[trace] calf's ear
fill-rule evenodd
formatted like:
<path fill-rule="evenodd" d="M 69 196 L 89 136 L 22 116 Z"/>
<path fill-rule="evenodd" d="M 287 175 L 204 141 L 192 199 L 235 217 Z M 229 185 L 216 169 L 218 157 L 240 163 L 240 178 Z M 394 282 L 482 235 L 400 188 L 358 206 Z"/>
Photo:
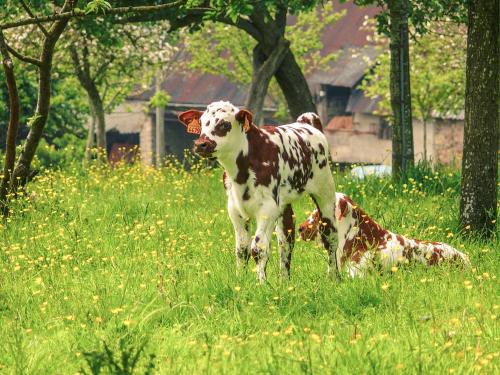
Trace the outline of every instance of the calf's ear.
<path fill-rule="evenodd" d="M 187 132 L 189 133 L 196 134 L 200 134 L 201 132 L 201 125 L 199 120 L 203 113 L 203 112 L 196 110 L 189 110 L 184 112 L 183 112 L 178 115 L 178 119 L 187 127 Z"/>
<path fill-rule="evenodd" d="M 249 131 L 251 127 L 252 121 L 253 116 L 251 112 L 245 109 L 240 109 L 236 114 L 235 116 L 237 121 L 241 123 L 244 131 L 245 131 L 245 133 Z"/>

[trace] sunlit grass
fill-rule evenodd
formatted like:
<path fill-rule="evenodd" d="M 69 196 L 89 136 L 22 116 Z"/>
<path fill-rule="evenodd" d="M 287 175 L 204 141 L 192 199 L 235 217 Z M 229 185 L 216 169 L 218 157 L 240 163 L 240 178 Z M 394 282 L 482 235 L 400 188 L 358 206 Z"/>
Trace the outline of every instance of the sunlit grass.
<path fill-rule="evenodd" d="M 405 373 L 433 374 L 494 373 L 499 371 L 500 260 L 499 242 L 470 241 L 457 230 L 459 176 L 454 172 L 429 173 L 396 187 L 388 180 L 373 178 L 361 183 L 336 172 L 337 189 L 351 195 L 365 210 L 391 230 L 424 239 L 446 241 L 471 255 L 472 269 L 408 267 L 387 274 L 336 283 L 326 278 L 326 253 L 315 243 L 298 242 L 294 253 L 291 280 L 281 280 L 275 243 L 268 272 L 269 285 L 258 286 L 251 262 L 248 273 L 235 275 L 232 228 L 225 210 L 226 202 L 219 169 L 195 168 L 189 173 L 170 165 L 161 171 L 137 166 L 106 169 L 51 171 L 40 174 L 13 208 L 13 214 L 1 225 L 0 288 L 0 372 L 38 374 L 90 372 L 89 364 L 107 363 L 106 346 L 114 359 L 139 350 L 138 374 L 152 365 L 157 373 L 357 373 Z M 307 198 L 295 206 L 298 223 L 313 208 Z"/>

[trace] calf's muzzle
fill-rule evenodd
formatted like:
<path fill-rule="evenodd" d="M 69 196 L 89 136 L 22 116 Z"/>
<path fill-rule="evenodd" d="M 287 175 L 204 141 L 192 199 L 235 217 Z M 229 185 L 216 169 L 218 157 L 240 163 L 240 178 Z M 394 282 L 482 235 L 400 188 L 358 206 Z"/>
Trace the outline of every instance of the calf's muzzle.
<path fill-rule="evenodd" d="M 216 142 L 207 138 L 199 138 L 194 142 L 193 151 L 199 155 L 203 157 L 207 157 L 211 156 L 214 152 L 216 147 Z"/>

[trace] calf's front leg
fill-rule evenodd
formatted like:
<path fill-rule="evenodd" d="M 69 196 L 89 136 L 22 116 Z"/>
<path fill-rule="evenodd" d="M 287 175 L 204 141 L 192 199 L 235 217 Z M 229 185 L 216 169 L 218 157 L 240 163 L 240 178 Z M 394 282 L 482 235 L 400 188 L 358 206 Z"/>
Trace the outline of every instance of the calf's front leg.
<path fill-rule="evenodd" d="M 264 283 L 266 279 L 266 268 L 270 253 L 270 244 L 273 226 L 276 219 L 275 217 L 271 218 L 267 216 L 257 217 L 257 226 L 255 235 L 251 247 L 252 255 L 257 265 L 257 276 L 260 283 Z"/>
<path fill-rule="evenodd" d="M 249 222 L 243 218 L 235 208 L 230 199 L 228 202 L 228 212 L 235 231 L 235 240 L 236 244 L 235 248 L 236 260 L 237 272 L 239 272 L 242 268 L 247 266 L 250 255 L 250 241 Z"/>

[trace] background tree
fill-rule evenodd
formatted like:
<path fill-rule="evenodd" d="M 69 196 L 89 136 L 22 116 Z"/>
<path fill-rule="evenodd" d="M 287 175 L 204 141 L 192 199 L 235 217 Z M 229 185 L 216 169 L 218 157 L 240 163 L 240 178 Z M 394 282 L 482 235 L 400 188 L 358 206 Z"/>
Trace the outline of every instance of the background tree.
<path fill-rule="evenodd" d="M 410 61 L 410 74 L 412 78 L 412 114 L 423 122 L 423 159 L 427 161 L 427 125 L 432 116 L 440 117 L 459 115 L 463 110 L 463 104 L 465 92 L 465 62 L 466 32 L 464 26 L 448 22 L 438 22 L 432 24 L 426 34 L 410 41 L 409 51 Z M 374 68 L 370 70 L 362 84 L 361 87 L 368 97 L 379 100 L 379 114 L 388 116 L 390 123 L 392 123 L 390 95 L 390 55 L 386 49 L 387 39 L 383 37 L 379 39 L 379 45 L 384 52 L 377 57 Z"/>
<path fill-rule="evenodd" d="M 390 74 L 390 96 L 393 125 L 392 148 L 392 163 L 393 177 L 397 179 L 405 176 L 406 166 L 414 164 L 413 131 L 412 124 L 411 103 L 409 47 L 409 26 L 410 24 L 419 36 L 425 33 L 430 22 L 448 16 L 456 20 L 463 19 L 465 1 L 461 0 L 354 0 L 358 4 L 362 5 L 375 4 L 381 8 L 381 12 L 376 15 L 377 24 L 379 32 L 389 37 L 389 46 L 391 63 Z"/>
<path fill-rule="evenodd" d="M 36 9 L 31 9 L 29 4 L 23 0 L 18 3 L 2 0 L 0 6 L 4 14 L 0 28 L 4 34 L 4 49 L 17 59 L 34 66 L 38 74 L 37 102 L 34 114 L 30 119 L 28 123 L 30 129 L 26 140 L 11 176 L 10 186 L 15 191 L 19 185 L 24 185 L 32 173 L 31 165 L 48 119 L 51 99 L 51 88 L 53 68 L 53 61 L 56 45 L 67 26 L 70 19 L 90 17 L 95 13 L 105 10 L 107 15 L 114 16 L 153 12 L 179 5 L 183 1 L 175 1 L 167 4 L 142 7 L 131 6 L 124 8 L 112 8 L 106 0 L 92 0 L 81 4 L 85 9 L 76 8 L 77 0 L 66 0 L 61 4 L 50 1 L 41 1 L 36 3 Z M 12 47 L 9 36 L 16 40 L 16 36 L 26 34 L 26 29 L 18 30 L 19 26 L 31 28 L 28 38 L 23 39 L 36 47 L 38 58 L 33 57 Z M 8 147 L 8 152 L 14 152 L 14 156 L 6 154 L 6 159 L 15 158 L 15 148 Z M 34 30 L 32 25 L 37 26 Z"/>
<path fill-rule="evenodd" d="M 157 11 L 153 13 L 127 18 L 122 22 L 166 19 L 170 22 L 172 30 L 187 27 L 193 29 L 202 28 L 207 21 L 211 21 L 237 27 L 252 37 L 256 42 L 252 55 L 257 57 L 252 59 L 254 63 L 253 75 L 260 72 L 265 76 L 274 75 L 287 102 L 288 108 L 292 117 L 296 117 L 303 112 L 316 111 L 314 102 L 306 80 L 293 52 L 287 43 L 285 34 L 287 15 L 310 11 L 320 2 L 316 0 L 302 1 L 271 0 L 263 2 L 257 2 L 249 0 L 240 0 L 228 2 L 223 2 L 215 0 L 193 1 L 185 5 Z M 249 101 L 257 102 L 254 97 L 263 91 L 256 85 L 250 93 Z M 138 1 L 122 0 L 121 5 L 135 5 Z M 139 3 L 148 5 L 156 4 L 156 1 L 148 0 L 143 0 Z M 271 54 L 276 51 L 280 51 L 281 56 L 274 56 L 270 59 Z M 268 64 L 264 63 L 269 60 Z"/>
<path fill-rule="evenodd" d="M 89 100 L 92 117 L 88 130 L 86 150 L 86 159 L 90 158 L 90 150 L 93 146 L 94 124 L 97 124 L 96 134 L 99 158 L 106 159 L 106 135 L 105 114 L 111 112 L 139 84 L 146 84 L 150 82 L 153 76 L 152 72 L 160 65 L 165 64 L 175 51 L 170 44 L 172 37 L 161 31 L 166 28 L 165 22 L 159 22 L 153 25 L 147 24 L 120 24 L 112 23 L 101 17 L 89 19 L 79 20 L 68 33 L 68 37 L 61 44 L 61 49 L 69 51 L 68 59 L 81 85 L 86 92 Z"/>
<path fill-rule="evenodd" d="M 27 138 L 13 172 L 11 178 L 10 185 L 15 189 L 19 183 L 23 184 L 30 175 L 30 167 L 37 147 L 40 141 L 49 113 L 51 94 L 52 62 L 55 50 L 56 44 L 68 23 L 69 19 L 56 20 L 47 29 L 42 23 L 38 22 L 37 17 L 27 4 L 21 1 L 25 12 L 35 23 L 37 27 L 30 34 L 31 41 L 36 40 L 40 41 L 39 57 L 35 58 L 25 55 L 18 51 L 8 44 L 8 35 L 6 35 L 6 40 L 5 45 L 10 54 L 20 60 L 35 66 L 38 74 L 38 81 L 37 104 L 33 115 L 30 119 L 28 124 L 30 128 Z M 62 6 L 58 7 L 51 3 L 45 3 L 40 7 L 43 12 L 63 13 L 72 11 L 75 7 L 75 1 L 71 0 L 66 0 Z M 11 4 L 6 4 L 10 12 L 9 17 L 19 17 L 19 10 L 13 9 Z M 15 152 L 15 149 L 8 148 L 8 152 Z M 6 158 L 11 158 L 13 155 L 6 155 Z"/>
<path fill-rule="evenodd" d="M 497 210 L 497 192 L 498 160 L 500 129 L 499 119 L 500 97 L 500 71 L 499 67 L 500 43 L 499 26 L 500 4 L 499 0 L 482 1 L 478 0 L 469 0 L 468 24 L 466 86 L 464 142 L 462 169 L 460 212 L 460 218 L 462 226 L 475 232 L 487 235 L 492 235 L 496 226 Z"/>
<path fill-rule="evenodd" d="M 53 66 L 51 88 L 51 97 L 50 109 L 46 125 L 44 129 L 43 138 L 49 143 L 53 143 L 54 139 L 59 138 L 66 133 L 81 138 L 84 134 L 84 125 L 89 114 L 87 101 L 85 99 L 85 93 L 82 89 L 73 72 L 69 72 L 64 66 L 57 64 Z M 28 123 L 34 112 L 36 106 L 37 86 L 37 69 L 34 65 L 18 60 L 12 56 L 14 64 L 14 72 L 16 79 L 16 83 L 19 94 L 20 108 L 20 122 L 18 138 L 24 139 L 29 131 Z M 4 71 L 0 69 L 0 149 L 5 150 L 6 131 L 9 113 L 7 105 L 9 101 L 7 86 L 3 84 L 5 77 Z M 58 61 L 65 58 L 59 49 L 54 53 Z M 15 41 L 10 38 L 9 43 L 15 47 Z"/>
<path fill-rule="evenodd" d="M 249 35 L 237 27 L 215 22 L 207 22 L 201 30 L 185 36 L 183 43 L 190 59 L 189 68 L 196 71 L 213 74 L 222 74 L 232 82 L 241 85 L 250 86 L 254 77 L 254 52 L 257 42 Z M 337 56 L 333 53 L 322 55 L 323 44 L 321 40 L 325 27 L 332 25 L 345 15 L 345 11 L 339 12 L 334 11 L 332 3 L 326 3 L 322 8 L 300 13 L 294 22 L 288 25 L 285 30 L 285 38 L 290 44 L 289 48 L 293 53 L 302 72 L 307 75 L 314 71 L 327 68 L 330 62 Z M 272 79 L 269 89 L 258 96 L 263 99 L 267 93 L 273 104 L 278 108 L 277 117 L 285 119 L 289 117 L 284 96 L 280 89 L 276 79 Z M 257 105 L 247 102 L 247 106 L 253 110 L 257 124 L 262 110 L 263 100 Z M 232 43 L 228 44 L 229 39 Z"/>

